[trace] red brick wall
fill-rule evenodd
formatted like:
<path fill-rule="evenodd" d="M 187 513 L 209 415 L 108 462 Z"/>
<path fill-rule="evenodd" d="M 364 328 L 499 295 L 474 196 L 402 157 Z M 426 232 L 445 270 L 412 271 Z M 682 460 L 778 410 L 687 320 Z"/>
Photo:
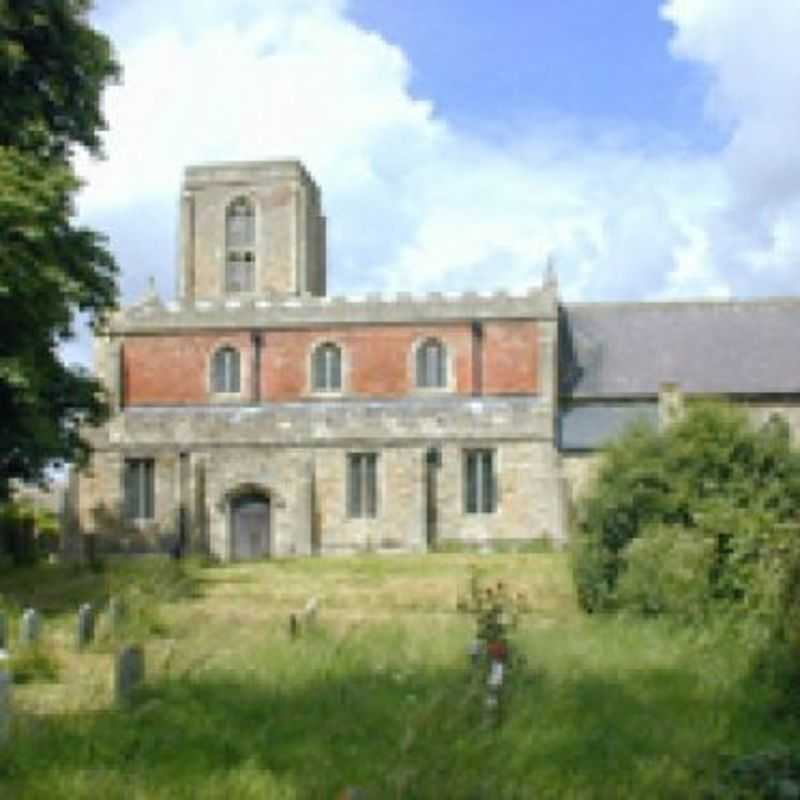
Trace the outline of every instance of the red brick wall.
<path fill-rule="evenodd" d="M 209 365 L 211 353 L 224 344 L 230 344 L 242 351 L 244 371 L 246 375 L 250 349 L 250 334 L 245 332 L 232 332 L 224 335 L 199 333 L 190 335 L 129 337 L 123 342 L 123 362 L 124 378 L 123 401 L 126 405 L 153 404 L 193 404 L 207 402 L 209 395 Z"/>
<path fill-rule="evenodd" d="M 473 394 L 474 378 L 482 376 L 484 394 L 533 393 L 537 392 L 536 345 L 536 325 L 532 322 L 505 321 L 484 323 L 482 345 L 483 363 L 480 369 L 473 369 L 475 341 L 470 323 L 427 326 L 352 326 L 326 329 L 271 331 L 263 332 L 260 377 L 260 397 L 267 401 L 295 400 L 309 397 L 309 353 L 315 344 L 330 341 L 337 343 L 343 350 L 343 393 L 350 396 L 385 398 L 403 397 L 414 391 L 413 344 L 428 337 L 437 337 L 445 344 L 450 361 L 451 386 L 458 394 Z M 252 346 L 249 331 L 228 334 L 202 333 L 167 336 L 129 337 L 123 344 L 125 389 L 124 400 L 127 405 L 166 404 L 200 404 L 209 400 L 209 363 L 211 354 L 220 346 L 228 344 L 238 348 L 242 355 L 243 396 L 249 400 L 252 394 L 248 378 L 252 357 Z"/>
<path fill-rule="evenodd" d="M 516 394 L 535 393 L 538 389 L 538 339 L 536 323 L 531 321 L 493 321 L 483 324 L 483 393 L 489 395 Z"/>

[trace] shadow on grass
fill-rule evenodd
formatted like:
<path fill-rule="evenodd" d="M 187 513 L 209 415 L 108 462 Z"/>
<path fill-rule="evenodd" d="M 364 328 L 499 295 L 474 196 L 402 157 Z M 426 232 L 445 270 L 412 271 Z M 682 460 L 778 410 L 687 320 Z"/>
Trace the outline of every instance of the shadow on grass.
<path fill-rule="evenodd" d="M 102 606 L 110 595 L 135 587 L 159 600 L 181 599 L 201 596 L 202 592 L 198 578 L 200 571 L 193 566 L 176 563 L 165 556 L 149 556 L 136 558 L 108 559 L 101 570 L 93 570 L 81 564 L 42 564 L 31 567 L 11 568 L 0 573 L 0 597 L 7 604 L 18 609 L 33 607 L 49 617 L 75 611 L 83 603 L 91 603 L 96 607 Z"/>
<path fill-rule="evenodd" d="M 480 688 L 465 671 L 383 672 L 361 670 L 344 673 L 340 669 L 287 689 L 254 675 L 248 680 L 208 672 L 166 680 L 149 686 L 132 711 L 20 721 L 13 746 L 0 757 L 0 796 L 31 798 L 205 798 L 333 798 L 347 785 L 365 787 L 369 799 L 506 800 L 536 798 L 700 797 L 701 766 L 724 736 L 724 708 L 742 698 L 712 704 L 705 700 L 693 675 L 667 670 L 633 672 L 613 682 L 593 675 L 557 676 L 521 669 L 513 673 L 504 722 L 497 730 L 485 725 Z"/>

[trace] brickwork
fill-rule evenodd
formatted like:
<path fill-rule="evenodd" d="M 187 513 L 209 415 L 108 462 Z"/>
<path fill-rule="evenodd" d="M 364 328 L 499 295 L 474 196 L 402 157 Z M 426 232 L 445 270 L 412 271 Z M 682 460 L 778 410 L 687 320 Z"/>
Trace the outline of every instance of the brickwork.
<path fill-rule="evenodd" d="M 413 393 L 437 391 L 416 389 L 414 347 L 429 338 L 439 339 L 447 349 L 447 391 L 460 394 L 534 394 L 538 393 L 536 327 L 534 322 L 498 321 L 483 325 L 483 345 L 479 347 L 470 325 L 385 326 L 373 325 L 282 331 L 262 331 L 258 398 L 264 401 L 279 402 L 315 397 L 310 380 L 311 355 L 315 347 L 327 341 L 339 345 L 343 356 L 343 396 L 374 398 L 401 398 Z M 124 401 L 126 405 L 195 404 L 224 401 L 251 402 L 253 395 L 250 374 L 253 357 L 251 332 L 223 332 L 127 337 L 122 347 L 124 370 Z M 233 346 L 241 353 L 242 391 L 233 397 L 212 396 L 209 383 L 209 367 L 213 353 L 223 346 Z"/>
<path fill-rule="evenodd" d="M 483 324 L 483 356 L 482 361 L 483 393 L 491 395 L 514 394 L 523 394 L 536 392 L 538 387 L 538 334 L 537 323 L 533 321 L 491 321 Z"/>

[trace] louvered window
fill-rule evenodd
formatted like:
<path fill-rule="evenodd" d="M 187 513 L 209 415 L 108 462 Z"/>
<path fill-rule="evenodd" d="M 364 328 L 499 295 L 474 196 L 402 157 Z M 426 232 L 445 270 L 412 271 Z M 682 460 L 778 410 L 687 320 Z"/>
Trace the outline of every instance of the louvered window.
<path fill-rule="evenodd" d="M 236 198 L 228 207 L 226 214 L 226 254 L 225 291 L 230 293 L 253 292 L 255 287 L 255 211 L 251 202 L 245 197 Z"/>
<path fill-rule="evenodd" d="M 154 518 L 154 479 L 155 475 L 154 460 L 149 458 L 138 458 L 134 459 L 126 459 L 124 465 L 124 506 L 126 518 L 133 520 L 149 520 Z"/>
<path fill-rule="evenodd" d="M 230 347 L 223 347 L 214 354 L 212 365 L 212 392 L 217 393 L 240 393 L 241 382 L 240 367 L 240 356 L 238 351 Z"/>
<path fill-rule="evenodd" d="M 497 508 L 497 495 L 494 451 L 481 449 L 464 451 L 464 507 L 466 513 L 494 513 Z"/>
<path fill-rule="evenodd" d="M 341 352 L 339 347 L 332 343 L 325 343 L 315 349 L 312 359 L 312 387 L 314 391 L 341 391 Z"/>
<path fill-rule="evenodd" d="M 433 339 L 429 339 L 419 345 L 416 354 L 416 383 L 418 388 L 444 388 L 447 384 L 446 376 L 447 372 L 446 349 L 440 341 Z"/>
<path fill-rule="evenodd" d="M 375 517 L 377 513 L 377 453 L 348 453 L 347 470 L 347 509 L 349 517 L 354 518 Z"/>

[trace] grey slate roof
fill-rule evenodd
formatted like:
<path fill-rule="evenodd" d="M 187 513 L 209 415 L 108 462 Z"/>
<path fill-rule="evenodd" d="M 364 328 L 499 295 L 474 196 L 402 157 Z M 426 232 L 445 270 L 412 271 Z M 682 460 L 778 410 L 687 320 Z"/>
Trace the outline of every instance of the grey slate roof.
<path fill-rule="evenodd" d="M 656 400 L 627 402 L 597 401 L 591 403 L 562 406 L 559 414 L 558 427 L 558 442 L 561 450 L 592 450 L 603 446 L 617 437 L 634 421 L 642 420 L 656 427 L 658 420 L 658 406 Z"/>
<path fill-rule="evenodd" d="M 599 303 L 562 305 L 560 319 L 559 378 L 562 395 L 575 398 L 609 398 L 655 396 L 663 383 L 673 382 L 688 394 L 738 394 L 751 395 L 800 393 L 800 297 L 767 300 L 648 303 Z"/>

